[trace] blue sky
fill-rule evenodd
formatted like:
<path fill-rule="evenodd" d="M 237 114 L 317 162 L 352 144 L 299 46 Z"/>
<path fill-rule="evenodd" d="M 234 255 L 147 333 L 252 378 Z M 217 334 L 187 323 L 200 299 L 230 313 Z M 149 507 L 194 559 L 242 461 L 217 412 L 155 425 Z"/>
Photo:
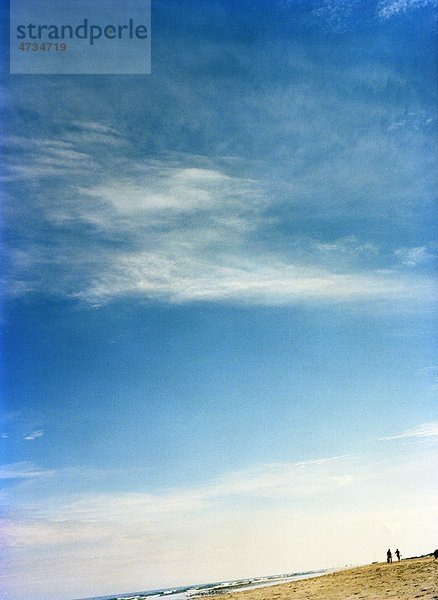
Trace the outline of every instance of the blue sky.
<path fill-rule="evenodd" d="M 430 520 L 436 500 L 436 386 L 438 369 L 434 355 L 435 260 L 434 167 L 436 156 L 436 3 L 428 0 L 227 2 L 153 1 L 152 75 L 146 76 L 9 76 L 4 62 L 2 87 L 4 223 L 3 234 L 7 271 L 3 307 L 3 391 L 0 427 L 3 522 L 8 547 L 2 584 L 5 598 L 18 600 L 80 597 L 164 586 L 380 560 L 390 545 L 407 555 L 431 551 L 436 545 L 436 524 Z"/>

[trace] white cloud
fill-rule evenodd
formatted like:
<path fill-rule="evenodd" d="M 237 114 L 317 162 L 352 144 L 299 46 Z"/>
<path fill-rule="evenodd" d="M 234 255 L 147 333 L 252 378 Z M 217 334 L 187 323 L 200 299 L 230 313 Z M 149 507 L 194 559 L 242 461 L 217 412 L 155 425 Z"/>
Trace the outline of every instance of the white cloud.
<path fill-rule="evenodd" d="M 438 422 L 429 422 L 414 428 L 392 436 L 388 436 L 380 439 L 381 441 L 394 440 L 412 438 L 429 438 L 438 436 Z"/>
<path fill-rule="evenodd" d="M 312 10 L 312 14 L 319 18 L 321 18 L 330 24 L 334 29 L 342 29 L 342 27 L 349 18 L 354 14 L 358 7 L 360 0 L 323 0 L 320 4 L 322 5 Z"/>
<path fill-rule="evenodd" d="M 33 441 L 40 438 L 44 435 L 44 433 L 42 429 L 38 429 L 27 435 L 23 437 L 23 439 L 29 441 Z"/>
<path fill-rule="evenodd" d="M 20 462 L 1 466 L 0 467 L 0 480 L 13 479 L 29 479 L 51 477 L 55 474 L 53 470 L 41 469 L 29 462 Z"/>
<path fill-rule="evenodd" d="M 395 251 L 395 255 L 401 262 L 404 265 L 411 268 L 415 267 L 420 264 L 433 260 L 436 256 L 436 251 L 434 247 L 422 245 L 422 246 L 407 248 L 400 248 Z"/>
<path fill-rule="evenodd" d="M 316 267 L 288 264 L 275 257 L 263 256 L 256 258 L 243 255 L 238 257 L 225 255 L 212 257 L 188 239 L 187 244 L 175 244 L 159 252 L 144 252 L 118 256 L 92 285 L 75 296 L 93 304 L 104 303 L 119 296 L 139 295 L 151 298 L 156 297 L 173 302 L 224 300 L 258 304 L 286 304 L 306 301 L 343 302 L 370 300 L 400 300 L 410 298 L 420 298 L 431 293 L 432 289 L 426 280 L 418 280 L 412 288 L 412 281 L 392 274 L 358 273 L 338 273 Z"/>
<path fill-rule="evenodd" d="M 237 501 L 242 498 L 265 499 L 299 498 L 313 496 L 318 493 L 334 491 L 339 487 L 344 487 L 347 482 L 345 472 L 355 468 L 353 458 L 348 455 L 300 462 L 268 464 L 226 474 L 210 482 L 206 482 L 201 486 L 171 489 L 159 492 L 74 494 L 63 498 L 61 504 L 57 498 L 51 503 L 46 497 L 43 502 L 31 503 L 34 518 L 62 521 L 69 515 L 69 519 L 84 522 L 111 522 L 115 523 L 152 522 L 163 519 L 182 518 L 195 513 L 220 509 L 224 502 Z M 38 473 L 33 466 L 26 463 L 18 466 L 11 465 L 6 472 L 25 477 Z M 50 474 L 65 481 L 71 478 L 81 478 L 80 469 L 71 470 L 67 469 Z M 89 470 L 85 468 L 82 478 L 88 480 L 90 475 Z M 349 472 L 348 481 L 351 482 L 356 479 Z"/>
<path fill-rule="evenodd" d="M 360 140 L 352 150 L 363 167 L 351 173 L 351 154 L 342 152 L 329 162 L 317 161 L 310 170 L 301 168 L 304 158 L 297 154 L 291 165 L 293 176 L 280 197 L 273 194 L 267 181 L 244 176 L 245 169 L 220 159 L 213 160 L 198 156 L 169 154 L 158 159 L 127 159 L 125 153 L 114 148 L 123 138 L 114 127 L 99 122 L 71 123 L 56 142 L 50 139 L 31 140 L 27 147 L 20 138 L 9 138 L 9 144 L 20 151 L 11 158 L 10 176 L 31 181 L 40 179 L 41 193 L 22 194 L 20 203 L 14 202 L 8 209 L 9 223 L 29 222 L 29 214 L 41 219 L 37 227 L 19 231 L 20 248 L 10 248 L 11 273 L 6 287 L 11 296 L 41 291 L 75 298 L 97 306 L 125 296 L 142 297 L 176 303 L 211 301 L 274 305 L 304 303 L 374 303 L 374 311 L 381 302 L 397 310 L 430 301 L 435 294 L 431 276 L 400 272 L 396 261 L 406 265 L 425 259 L 423 248 L 391 250 L 384 257 L 376 242 L 350 234 L 334 239 L 313 239 L 300 236 L 287 223 L 291 213 L 299 215 L 303 204 L 311 206 L 318 220 L 323 212 L 348 210 L 349 197 L 359 189 L 371 200 L 376 195 L 369 183 L 388 177 L 374 157 L 375 141 Z M 48 230 L 52 242 L 49 246 L 35 236 L 34 230 Z M 391 142 L 385 138 L 384 143 L 393 164 L 399 161 Z M 265 103 L 290 109 L 290 98 Z M 91 138 L 102 135 L 113 139 L 109 146 L 105 141 Z M 328 146 L 338 143 L 329 130 Z M 313 150 L 302 148 L 305 155 Z"/>
<path fill-rule="evenodd" d="M 0 521 L 0 528 L 7 533 L 7 538 L 9 546 L 13 548 L 24 548 L 28 547 L 34 549 L 42 546 L 49 545 L 61 546 L 65 544 L 70 544 L 79 542 L 84 545 L 91 541 L 94 542 L 107 540 L 111 534 L 111 530 L 101 525 L 83 524 L 76 522 L 64 522 L 32 520 L 6 520 Z"/>
<path fill-rule="evenodd" d="M 401 466 L 394 458 L 363 457 L 347 455 L 299 462 L 286 462 L 266 464 L 224 474 L 203 484 L 148 492 L 68 493 L 52 497 L 46 494 L 40 501 L 37 493 L 15 502 L 17 510 L 22 508 L 35 519 L 59 522 L 66 520 L 84 523 L 92 522 L 128 524 L 175 520 L 189 518 L 195 514 L 227 511 L 231 506 L 239 506 L 241 502 L 250 503 L 253 507 L 281 505 L 286 501 L 303 507 L 311 498 L 313 507 L 327 506 L 338 497 L 339 490 L 343 489 L 344 501 L 348 503 L 348 493 L 352 494 L 351 499 L 355 497 L 357 487 L 379 486 L 386 479 L 396 481 L 416 472 L 422 473 L 428 466 L 414 455 L 407 457 Z M 81 478 L 80 469 L 53 471 L 39 470 L 29 462 L 4 467 L 3 478 L 27 479 L 43 477 L 60 478 L 66 483 L 70 479 Z M 89 470 L 85 468 L 82 479 L 90 481 Z M 380 466 L 375 472 L 375 463 Z"/>
<path fill-rule="evenodd" d="M 355 236 L 350 236 L 345 238 L 341 238 L 330 242 L 314 242 L 316 248 L 323 252 L 336 253 L 352 255 L 378 255 L 378 248 L 373 242 L 360 243 Z"/>
<path fill-rule="evenodd" d="M 108 214 L 108 222 L 102 222 L 102 205 L 90 206 L 89 218 L 92 219 L 93 209 L 98 213 L 96 222 L 102 226 L 108 227 L 117 224 L 117 217 L 127 217 L 137 214 L 138 217 L 147 216 L 151 213 L 165 213 L 165 218 L 169 219 L 169 212 L 191 213 L 197 210 L 209 210 L 216 209 L 222 212 L 233 202 L 235 211 L 239 196 L 242 200 L 249 183 L 242 179 L 230 177 L 215 169 L 195 168 L 169 167 L 164 164 L 158 165 L 152 164 L 148 170 L 144 168 L 142 172 L 123 176 L 115 180 L 108 180 L 103 183 L 86 187 L 78 186 L 79 194 L 99 199 L 107 208 L 113 210 L 115 214 Z M 255 194 L 255 186 L 250 190 Z M 116 222 L 112 221 L 115 216 Z"/>
<path fill-rule="evenodd" d="M 381 18 L 387 19 L 407 12 L 416 9 L 424 8 L 430 6 L 437 6 L 436 0 L 380 0 L 377 7 L 378 15 Z"/>
<path fill-rule="evenodd" d="M 73 124 L 80 129 L 90 130 L 95 132 L 107 134 L 119 136 L 121 135 L 119 131 L 114 127 L 100 122 L 90 121 L 77 121 Z"/>

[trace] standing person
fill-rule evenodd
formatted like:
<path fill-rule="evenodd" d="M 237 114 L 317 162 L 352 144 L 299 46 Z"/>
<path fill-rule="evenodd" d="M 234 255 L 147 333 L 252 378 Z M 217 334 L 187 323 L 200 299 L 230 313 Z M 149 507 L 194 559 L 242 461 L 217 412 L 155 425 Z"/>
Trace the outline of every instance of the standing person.
<path fill-rule="evenodd" d="M 388 549 L 387 552 L 387 563 L 392 563 L 392 554 L 390 549 Z"/>
<path fill-rule="evenodd" d="M 398 560 L 399 562 L 401 558 L 401 555 L 399 549 L 396 549 L 395 554 Z"/>

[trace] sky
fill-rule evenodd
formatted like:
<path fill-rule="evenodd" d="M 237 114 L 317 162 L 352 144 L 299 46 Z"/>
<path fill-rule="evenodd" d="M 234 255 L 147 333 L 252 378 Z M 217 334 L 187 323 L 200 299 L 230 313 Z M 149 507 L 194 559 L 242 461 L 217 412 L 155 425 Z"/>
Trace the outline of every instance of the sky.
<path fill-rule="evenodd" d="M 436 490 L 438 365 L 435 358 L 436 224 L 434 201 L 436 146 L 436 2 L 432 0 L 152 0 L 152 74 L 142 76 L 8 75 L 7 51 L 2 52 L 2 250 L 4 269 L 1 321 L 0 490 L 4 546 L 0 591 L 5 600 L 58 600 L 385 560 L 387 547 L 399 548 L 403 556 L 429 553 L 437 547 Z M 3 2 L 2 28 L 7 30 L 7 9 Z"/>

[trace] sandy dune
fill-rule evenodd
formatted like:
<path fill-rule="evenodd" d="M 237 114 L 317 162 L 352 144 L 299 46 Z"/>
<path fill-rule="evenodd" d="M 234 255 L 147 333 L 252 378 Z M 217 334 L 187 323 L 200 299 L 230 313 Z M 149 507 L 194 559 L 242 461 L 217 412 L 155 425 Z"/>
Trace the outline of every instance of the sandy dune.
<path fill-rule="evenodd" d="M 393 598 L 399 600 L 413 600 L 417 598 L 432 600 L 438 600 L 438 561 L 428 556 L 427 558 L 403 560 L 398 563 L 389 564 L 383 563 L 348 569 L 320 577 L 243 592 L 235 592 L 213 597 L 222 600 L 320 600 L 379 600 L 385 598 Z"/>

